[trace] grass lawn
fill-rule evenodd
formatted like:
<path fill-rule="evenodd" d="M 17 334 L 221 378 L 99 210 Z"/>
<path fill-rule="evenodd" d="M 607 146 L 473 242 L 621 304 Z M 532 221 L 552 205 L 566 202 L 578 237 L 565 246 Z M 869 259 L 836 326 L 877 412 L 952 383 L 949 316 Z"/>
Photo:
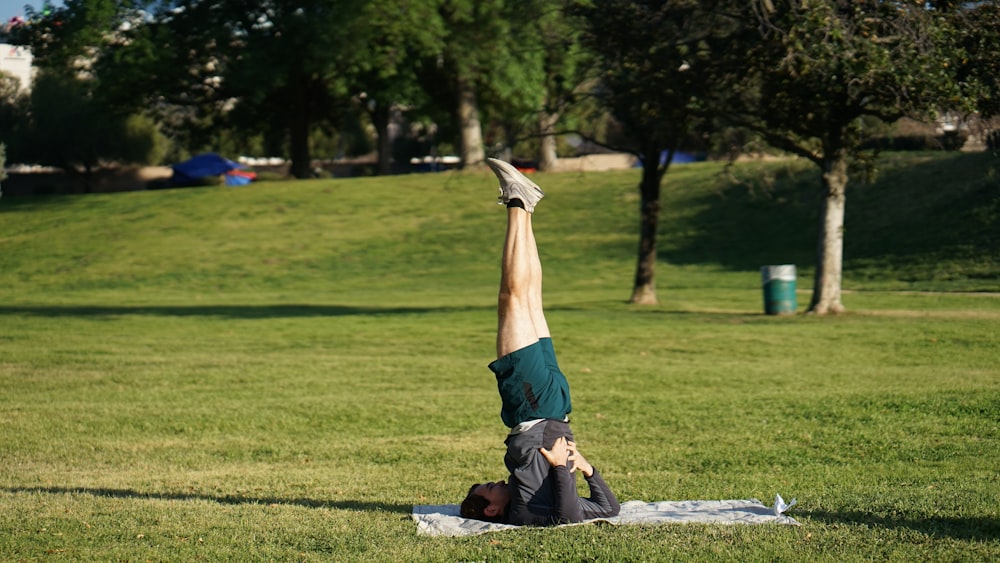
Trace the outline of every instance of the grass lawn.
<path fill-rule="evenodd" d="M 876 182 L 853 187 L 847 201 L 845 315 L 829 318 L 764 316 L 758 268 L 764 264 L 797 263 L 800 310 L 808 303 L 815 249 L 816 173 L 799 163 L 680 165 L 665 178 L 658 276 L 660 306 L 628 306 L 637 242 L 637 171 L 535 175 L 548 194 L 533 218 L 546 274 L 546 307 L 562 366 L 573 388 L 573 425 L 581 447 L 623 501 L 795 497 L 798 527 L 677 525 L 527 529 L 459 539 L 419 537 L 409 514 L 413 505 L 455 503 L 473 482 L 503 478 L 503 435 L 495 384 L 486 365 L 494 356 L 495 298 L 505 212 L 493 204 L 496 180 L 486 171 L 95 195 L 1 200 L 0 212 L 0 560 L 174 561 L 219 560 L 643 561 L 660 560 L 913 561 L 996 561 L 1000 553 L 1000 179 L 992 155 L 888 155 Z"/>

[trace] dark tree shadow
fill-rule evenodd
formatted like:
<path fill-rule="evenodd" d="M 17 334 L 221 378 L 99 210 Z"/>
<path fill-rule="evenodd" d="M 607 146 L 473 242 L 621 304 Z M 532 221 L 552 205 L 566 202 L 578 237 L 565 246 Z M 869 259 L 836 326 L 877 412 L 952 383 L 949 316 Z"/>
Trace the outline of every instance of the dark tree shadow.
<path fill-rule="evenodd" d="M 123 306 L 87 305 L 40 305 L 0 306 L 0 316 L 33 316 L 55 318 L 71 318 L 110 319 L 116 317 L 131 316 L 196 317 L 231 319 L 251 319 L 366 316 L 394 316 L 480 312 L 495 313 L 495 304 L 482 305 L 423 307 L 368 307 L 337 305 L 311 305 L 301 304 L 279 305 L 157 305 Z M 722 319 L 756 316 L 743 313 L 722 313 L 714 311 L 649 309 L 633 311 L 634 314 L 651 315 L 687 315 Z M 582 302 L 550 305 L 545 308 L 550 312 L 584 312 L 604 307 L 605 302 Z"/>
<path fill-rule="evenodd" d="M 382 512 L 408 514 L 412 511 L 412 505 L 350 500 L 337 501 L 299 498 L 295 499 L 233 495 L 216 496 L 190 493 L 141 492 L 129 489 L 54 487 L 6 487 L 1 490 L 10 493 L 37 493 L 59 495 L 87 495 L 103 498 L 115 498 L 145 500 L 204 500 L 226 505 L 280 505 L 299 506 L 309 508 L 323 508 L 363 512 Z"/>
<path fill-rule="evenodd" d="M 98 305 L 46 305 L 0 306 L 0 315 L 31 315 L 45 317 L 87 317 L 94 318 L 135 315 L 140 316 L 207 317 L 217 317 L 231 319 L 251 319 L 274 318 L 365 316 L 449 313 L 493 310 L 495 305 L 432 307 L 365 307 L 338 305 L 286 304 L 282 305 L 163 305 L 110 306 Z"/>
<path fill-rule="evenodd" d="M 873 528 L 896 529 L 904 528 L 922 533 L 930 536 L 970 541 L 996 541 L 1000 536 L 1000 520 L 988 517 L 968 518 L 934 517 L 926 518 L 890 517 L 855 511 L 836 512 L 824 511 L 801 511 L 800 513 L 816 521 L 828 524 L 841 524 L 862 525 Z"/>
<path fill-rule="evenodd" d="M 859 171 L 854 171 L 848 187 L 844 247 L 845 265 L 849 268 L 870 264 L 905 269 L 917 262 L 933 263 L 942 256 L 996 256 L 1000 243 L 1000 176 L 982 174 L 982 170 L 995 169 L 997 160 L 989 154 L 956 154 L 915 164 L 910 158 L 900 160 L 889 156 L 879 160 L 876 181 L 867 183 Z M 737 168 L 730 177 L 721 174 L 714 186 L 686 203 L 698 212 L 675 219 L 689 234 L 672 241 L 672 230 L 667 229 L 658 255 L 666 262 L 680 265 L 714 263 L 731 270 L 752 271 L 764 265 L 792 263 L 810 268 L 815 264 L 821 197 L 818 168 L 789 162 Z M 676 226 L 667 204 L 662 221 L 665 226 Z M 996 280 L 996 271 L 983 275 Z"/>

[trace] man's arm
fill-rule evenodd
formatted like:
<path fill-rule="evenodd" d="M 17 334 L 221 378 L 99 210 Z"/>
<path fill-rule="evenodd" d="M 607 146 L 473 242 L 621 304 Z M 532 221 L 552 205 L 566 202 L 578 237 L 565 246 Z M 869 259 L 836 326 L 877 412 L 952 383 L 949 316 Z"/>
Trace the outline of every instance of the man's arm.
<path fill-rule="evenodd" d="M 553 484 L 556 513 L 553 524 L 560 524 L 578 522 L 584 520 L 576 490 L 576 482 L 568 465 L 571 458 L 570 442 L 564 437 L 560 437 L 554 443 L 551 449 L 541 448 L 540 451 L 551 466 L 550 474 L 553 478 Z"/>
<path fill-rule="evenodd" d="M 590 491 L 591 496 L 587 499 L 579 499 L 580 508 L 583 519 L 603 518 L 612 517 L 618 515 L 620 510 L 619 502 L 598 471 L 594 468 L 591 476 L 586 478 Z"/>
<path fill-rule="evenodd" d="M 577 522 L 587 519 L 616 516 L 620 510 L 619 502 L 599 473 L 579 451 L 574 442 L 559 438 L 551 450 L 541 449 L 541 454 L 551 463 L 554 482 L 558 523 Z M 572 471 L 580 471 L 584 476 L 590 489 L 590 499 L 580 499 L 576 492 L 576 483 L 572 475 Z M 568 467 L 571 460 L 573 462 L 572 469 Z"/>

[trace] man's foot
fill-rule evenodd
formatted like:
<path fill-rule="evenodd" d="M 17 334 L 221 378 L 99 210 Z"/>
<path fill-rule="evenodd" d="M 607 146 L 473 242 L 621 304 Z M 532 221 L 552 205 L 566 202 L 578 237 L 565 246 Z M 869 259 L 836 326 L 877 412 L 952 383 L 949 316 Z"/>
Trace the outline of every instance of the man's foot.
<path fill-rule="evenodd" d="M 500 195 L 498 199 L 498 204 L 506 204 L 515 199 L 522 201 L 525 211 L 532 213 L 537 202 L 545 196 L 541 188 L 532 182 L 513 166 L 506 162 L 488 157 L 487 163 L 500 181 Z"/>

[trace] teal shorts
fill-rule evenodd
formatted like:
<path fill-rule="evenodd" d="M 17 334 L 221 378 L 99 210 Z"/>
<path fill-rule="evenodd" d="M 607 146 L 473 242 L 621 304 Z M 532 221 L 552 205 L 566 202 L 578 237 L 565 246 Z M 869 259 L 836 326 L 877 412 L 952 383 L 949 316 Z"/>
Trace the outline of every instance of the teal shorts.
<path fill-rule="evenodd" d="M 512 428 L 525 421 L 536 419 L 550 419 L 563 420 L 572 411 L 568 381 L 558 366 L 551 338 L 542 338 L 537 342 L 513 352 L 491 363 L 489 367 L 496 377 L 499 391 L 502 400 L 501 419 L 507 427 Z"/>

